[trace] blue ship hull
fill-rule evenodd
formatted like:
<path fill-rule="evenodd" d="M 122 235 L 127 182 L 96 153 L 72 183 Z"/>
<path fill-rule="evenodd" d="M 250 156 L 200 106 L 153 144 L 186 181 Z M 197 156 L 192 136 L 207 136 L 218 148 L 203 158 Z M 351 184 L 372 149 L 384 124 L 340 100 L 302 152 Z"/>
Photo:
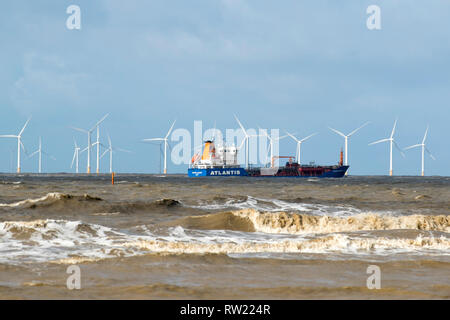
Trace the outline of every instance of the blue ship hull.
<path fill-rule="evenodd" d="M 235 168 L 209 168 L 205 169 L 189 168 L 188 171 L 188 176 L 191 177 L 217 176 L 248 176 L 247 172 L 244 168 L 240 168 L 239 167 Z"/>
<path fill-rule="evenodd" d="M 249 169 L 249 172 L 243 168 L 238 167 L 234 168 L 214 168 L 202 169 L 192 168 L 188 169 L 188 176 L 191 177 L 222 176 L 239 176 L 262 177 L 284 177 L 307 178 L 315 177 L 316 178 L 339 178 L 344 177 L 347 170 L 348 170 L 349 166 L 343 166 L 323 167 L 317 167 L 325 169 L 317 171 L 310 171 L 288 170 L 285 168 L 280 169 L 277 173 L 268 175 L 262 174 L 261 169 Z"/>

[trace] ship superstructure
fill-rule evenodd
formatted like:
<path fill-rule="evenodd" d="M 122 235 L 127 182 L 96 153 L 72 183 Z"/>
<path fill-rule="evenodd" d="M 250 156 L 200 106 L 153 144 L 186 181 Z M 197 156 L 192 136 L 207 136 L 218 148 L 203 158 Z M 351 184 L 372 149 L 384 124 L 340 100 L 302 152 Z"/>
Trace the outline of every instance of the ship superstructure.
<path fill-rule="evenodd" d="M 223 144 L 216 146 L 213 140 L 208 140 L 204 142 L 203 153 L 196 153 L 192 158 L 190 167 L 188 170 L 188 175 L 193 177 L 204 176 L 244 176 L 248 174 L 245 169 L 241 168 L 237 160 L 238 150 L 236 146 L 227 146 Z"/>

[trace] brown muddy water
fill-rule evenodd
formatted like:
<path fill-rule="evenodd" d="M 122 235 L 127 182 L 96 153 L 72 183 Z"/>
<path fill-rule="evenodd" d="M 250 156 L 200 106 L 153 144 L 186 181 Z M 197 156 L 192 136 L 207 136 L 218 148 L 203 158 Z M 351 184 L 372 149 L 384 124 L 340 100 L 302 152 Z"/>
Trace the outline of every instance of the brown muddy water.
<path fill-rule="evenodd" d="M 0 175 L 0 299 L 281 299 L 450 299 L 450 177 L 348 177 L 341 179 L 251 178 L 188 178 L 184 176 L 118 175 L 113 187 L 108 175 L 93 176 L 55 175 Z M 68 277 L 67 268 L 76 264 L 81 270 L 81 290 L 68 290 L 66 283 Z M 367 269 L 371 264 L 380 267 L 381 289 L 367 289 Z"/>

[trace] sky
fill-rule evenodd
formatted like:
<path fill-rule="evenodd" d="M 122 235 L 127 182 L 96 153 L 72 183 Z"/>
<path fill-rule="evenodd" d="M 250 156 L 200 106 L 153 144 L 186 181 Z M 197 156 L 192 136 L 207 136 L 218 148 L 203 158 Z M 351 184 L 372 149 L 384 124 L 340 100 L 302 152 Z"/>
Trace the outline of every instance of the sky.
<path fill-rule="evenodd" d="M 177 120 L 175 128 L 183 128 L 193 132 L 194 120 L 203 120 L 203 129 L 216 127 L 222 130 L 238 127 L 233 115 L 237 115 L 246 128 L 272 128 L 296 133 L 299 137 L 319 132 L 302 146 L 302 163 L 335 164 L 344 140 L 327 127 L 348 133 L 367 121 L 372 122 L 350 138 L 349 159 L 352 175 L 386 175 L 389 168 L 389 146 L 385 143 L 368 147 L 369 142 L 388 137 L 398 116 L 396 139 L 401 148 L 421 142 L 426 128 L 430 126 L 426 145 L 437 159 L 426 158 L 426 175 L 450 175 L 449 121 L 450 117 L 450 2 L 446 0 L 413 1 L 405 0 L 338 1 L 326 0 L 189 0 L 153 1 L 85 0 L 55 1 L 10 0 L 1 2 L 0 19 L 0 134 L 17 134 L 27 119 L 33 116 L 23 135 L 23 143 L 29 153 L 37 149 L 39 136 L 43 138 L 43 149 L 57 159 L 43 158 L 43 171 L 48 172 L 72 172 L 73 138 L 84 148 L 87 136 L 69 127 L 91 128 L 104 114 L 110 113 L 101 128 L 102 142 L 106 144 L 108 132 L 114 145 L 133 152 L 114 154 L 114 171 L 119 172 L 157 173 L 159 169 L 159 146 L 142 143 L 141 139 L 165 136 L 173 120 Z M 406 158 L 394 149 L 394 175 L 416 175 L 420 173 L 421 154 L 419 149 L 405 151 Z M 16 165 L 17 143 L 14 139 L 0 139 L 0 172 L 14 172 Z M 77 4 L 81 10 L 81 30 L 68 30 L 66 8 Z M 366 8 L 377 4 L 381 10 L 381 30 L 368 30 Z M 280 155 L 294 155 L 296 145 L 292 139 L 283 139 L 280 144 Z M 37 158 L 22 156 L 22 172 L 37 172 Z M 185 173 L 187 166 L 168 162 L 168 173 Z M 84 153 L 80 158 L 80 171 L 86 171 L 86 157 Z M 101 163 L 101 172 L 110 170 L 106 156 Z"/>

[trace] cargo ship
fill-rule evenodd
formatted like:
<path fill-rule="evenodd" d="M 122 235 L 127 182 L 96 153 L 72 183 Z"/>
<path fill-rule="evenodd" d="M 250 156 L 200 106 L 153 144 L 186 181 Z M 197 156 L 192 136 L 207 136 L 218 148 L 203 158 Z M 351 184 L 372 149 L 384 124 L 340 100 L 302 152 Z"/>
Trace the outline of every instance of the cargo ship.
<path fill-rule="evenodd" d="M 339 164 L 335 165 L 324 166 L 311 164 L 309 165 L 302 165 L 294 161 L 296 157 L 288 156 L 279 156 L 271 158 L 271 165 L 268 167 L 253 167 L 243 168 L 239 165 L 237 160 L 238 150 L 235 146 L 220 146 L 216 147 L 213 141 L 209 140 L 205 142 L 202 154 L 197 153 L 192 157 L 190 166 L 188 169 L 188 177 L 195 177 L 218 176 L 237 176 L 260 177 L 302 177 L 309 178 L 313 177 L 318 178 L 337 178 L 344 177 L 349 167 L 348 165 L 343 165 L 343 154 L 341 149 Z M 285 165 L 276 167 L 275 162 L 276 158 L 281 159 L 288 159 Z"/>

